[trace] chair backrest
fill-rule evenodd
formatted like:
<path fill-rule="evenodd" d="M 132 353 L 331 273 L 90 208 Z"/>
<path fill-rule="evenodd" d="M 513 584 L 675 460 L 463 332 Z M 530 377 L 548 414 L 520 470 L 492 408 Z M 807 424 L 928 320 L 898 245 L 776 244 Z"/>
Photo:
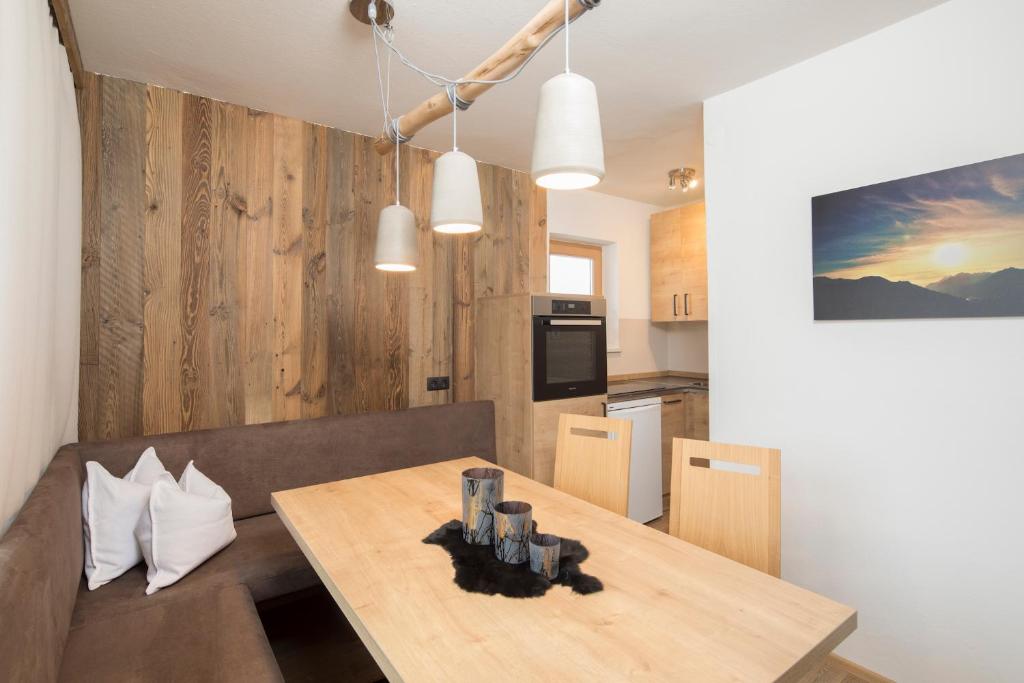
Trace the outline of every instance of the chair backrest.
<path fill-rule="evenodd" d="M 779 576 L 781 569 L 781 452 L 776 449 L 731 445 L 677 438 L 673 440 L 669 533 L 686 541 L 774 576 Z"/>
<path fill-rule="evenodd" d="M 580 415 L 562 414 L 559 419 L 559 425 L 556 448 L 554 482 L 555 488 L 599 506 L 625 516 L 628 509 L 629 476 L 632 422 L 628 420 Z"/>

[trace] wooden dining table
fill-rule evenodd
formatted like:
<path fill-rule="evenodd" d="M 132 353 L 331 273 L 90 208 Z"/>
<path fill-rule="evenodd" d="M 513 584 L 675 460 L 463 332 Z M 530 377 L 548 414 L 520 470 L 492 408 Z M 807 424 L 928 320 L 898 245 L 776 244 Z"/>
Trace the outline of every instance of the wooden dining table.
<path fill-rule="evenodd" d="M 512 598 L 464 591 L 455 584 L 451 558 L 443 548 L 421 540 L 447 521 L 461 517 L 461 472 L 470 467 L 494 466 L 478 458 L 466 458 L 273 493 L 274 508 L 389 681 L 694 681 L 795 681 L 808 672 L 856 628 L 856 610 L 708 551 L 506 470 L 504 499 L 528 501 L 540 531 L 581 540 L 591 553 L 580 568 L 603 582 L 603 591 L 583 596 L 557 584 L 538 598 Z"/>

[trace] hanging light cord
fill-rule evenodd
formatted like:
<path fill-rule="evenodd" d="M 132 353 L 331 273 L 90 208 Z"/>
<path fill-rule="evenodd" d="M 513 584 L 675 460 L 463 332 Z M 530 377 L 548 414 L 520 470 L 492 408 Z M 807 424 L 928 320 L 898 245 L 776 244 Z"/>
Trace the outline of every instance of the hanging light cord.
<path fill-rule="evenodd" d="M 378 83 L 384 121 L 385 130 L 390 124 L 391 117 L 389 108 L 390 94 L 390 52 L 388 55 L 387 78 L 387 87 L 385 92 L 385 80 L 382 73 L 380 56 L 376 40 L 374 40 L 374 52 Z M 375 14 L 374 4 L 370 4 L 371 14 Z"/>
<path fill-rule="evenodd" d="M 458 151 L 457 140 L 457 117 L 459 109 L 458 103 L 454 101 L 453 106 L 453 111 L 452 115 L 453 123 L 453 151 Z"/>
<path fill-rule="evenodd" d="M 395 145 L 395 179 L 396 177 L 395 185 L 396 197 L 395 204 L 400 205 L 400 149 L 401 141 L 396 136 Z M 397 131 L 401 115 L 395 121 L 395 127 Z"/>
<path fill-rule="evenodd" d="M 570 22 L 569 13 L 569 0 L 565 0 L 564 5 L 564 13 L 565 19 L 563 27 L 565 31 L 565 72 L 570 74 L 570 35 L 569 26 Z"/>

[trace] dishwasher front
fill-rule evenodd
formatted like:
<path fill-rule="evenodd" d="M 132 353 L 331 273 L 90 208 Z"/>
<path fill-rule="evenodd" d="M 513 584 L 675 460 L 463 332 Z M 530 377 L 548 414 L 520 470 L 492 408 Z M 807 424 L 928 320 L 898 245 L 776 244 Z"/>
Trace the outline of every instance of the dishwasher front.
<path fill-rule="evenodd" d="M 661 397 L 655 397 L 608 403 L 608 417 L 631 420 L 633 424 L 630 460 L 628 501 L 628 518 L 644 523 L 663 515 L 661 432 Z"/>

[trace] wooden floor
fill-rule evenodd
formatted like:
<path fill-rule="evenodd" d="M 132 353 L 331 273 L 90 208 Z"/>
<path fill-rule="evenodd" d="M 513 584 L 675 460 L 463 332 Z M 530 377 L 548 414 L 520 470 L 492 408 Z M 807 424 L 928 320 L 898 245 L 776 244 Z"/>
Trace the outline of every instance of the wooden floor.
<path fill-rule="evenodd" d="M 864 670 L 856 664 L 834 655 L 829 655 L 819 668 L 803 677 L 799 683 L 882 683 L 888 681 L 888 679 Z M 669 496 L 664 496 L 664 514 L 660 517 L 649 522 L 645 525 L 668 534 L 669 524 Z"/>

